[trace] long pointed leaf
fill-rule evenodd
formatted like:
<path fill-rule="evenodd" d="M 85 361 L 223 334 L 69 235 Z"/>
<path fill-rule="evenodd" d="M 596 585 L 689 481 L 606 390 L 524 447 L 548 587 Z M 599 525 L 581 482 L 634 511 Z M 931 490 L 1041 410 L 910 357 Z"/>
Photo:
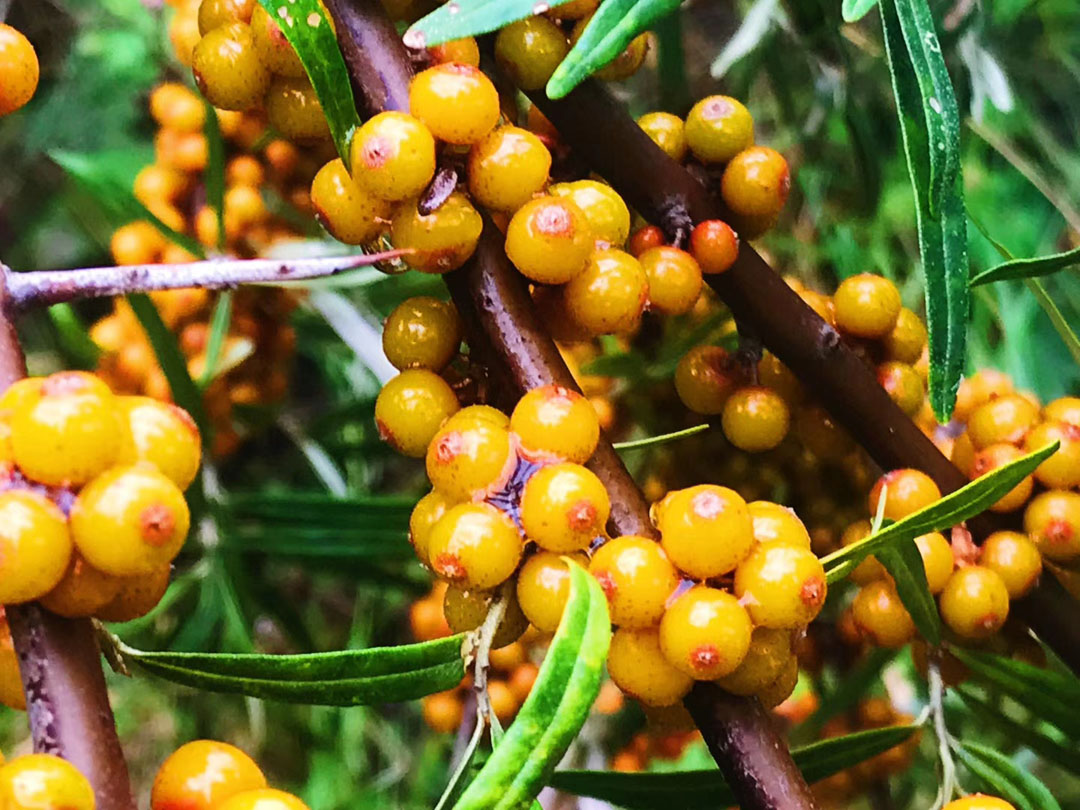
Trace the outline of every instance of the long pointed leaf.
<path fill-rule="evenodd" d="M 1017 810 L 1061 810 L 1060 805 L 1044 784 L 1028 771 L 1019 767 L 1006 756 L 984 745 L 965 741 L 957 748 L 956 753 L 965 766 L 986 783 L 996 793 L 1016 806 Z"/>
<path fill-rule="evenodd" d="M 1027 259 L 1013 259 L 997 265 L 979 273 L 971 278 L 969 285 L 973 287 L 992 282 L 1039 277 L 1053 274 L 1059 271 L 1080 263 L 1080 247 L 1065 252 Z"/>
<path fill-rule="evenodd" d="M 488 0 L 455 0 L 437 8 L 413 24 L 405 34 L 405 44 L 415 48 L 432 47 L 455 39 L 489 33 L 514 22 L 569 2 L 569 0 Z"/>
<path fill-rule="evenodd" d="M 941 642 L 941 624 L 936 602 L 930 592 L 921 553 L 912 538 L 905 537 L 881 549 L 875 556 L 894 579 L 898 595 L 909 613 L 918 631 L 926 641 L 934 645 Z"/>

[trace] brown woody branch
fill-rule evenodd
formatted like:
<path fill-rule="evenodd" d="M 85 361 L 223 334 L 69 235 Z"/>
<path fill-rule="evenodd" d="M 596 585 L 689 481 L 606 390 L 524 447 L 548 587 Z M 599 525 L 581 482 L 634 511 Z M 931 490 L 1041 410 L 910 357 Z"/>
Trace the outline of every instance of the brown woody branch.
<path fill-rule="evenodd" d="M 706 280 L 726 304 L 739 324 L 747 327 L 815 393 L 821 403 L 883 469 L 917 468 L 931 476 L 945 494 L 961 487 L 969 481 L 891 399 L 878 382 L 872 369 L 842 340 L 838 332 L 815 313 L 749 244 L 743 244 L 735 265 L 723 274 L 706 276 Z M 690 172 L 659 149 L 610 94 L 594 80 L 587 81 L 561 101 L 551 101 L 539 92 L 531 97 L 576 152 L 647 219 L 671 230 L 709 219 L 726 217 L 726 209 Z M 1063 614 L 1075 617 L 1075 606 L 1065 601 L 1063 589 L 1047 575 L 1029 596 L 1015 604 L 1016 613 L 1076 672 L 1080 675 L 1080 621 L 1060 621 Z M 978 538 L 1005 526 L 998 516 L 986 512 L 967 523 Z"/>
<path fill-rule="evenodd" d="M 89 619 L 73 620 L 57 617 L 35 604 L 5 607 L 19 661 L 35 751 L 58 755 L 72 762 L 90 781 L 94 789 L 98 810 L 135 810 L 126 763 L 117 735 L 106 689 L 95 632 Z M 0 392 L 26 375 L 25 360 L 13 324 L 7 314 L 7 297 L 0 278 Z"/>
<path fill-rule="evenodd" d="M 511 407 L 526 390 L 553 383 L 576 389 L 576 384 L 549 334 L 539 322 L 524 280 L 508 263 L 499 230 L 487 219 L 475 254 L 463 267 L 445 276 L 447 287 L 466 326 L 469 345 L 488 371 L 495 399 L 505 408 Z M 772 720 L 756 700 L 717 695 L 708 687 L 698 687 L 688 703 L 703 734 L 741 805 L 748 810 L 813 810 L 817 806 Z M 411 64 L 401 39 L 376 0 L 328 0 L 345 56 L 367 114 L 386 109 L 407 110 Z M 589 466 L 607 486 L 612 502 L 611 532 L 655 536 L 644 497 L 609 443 L 603 438 Z"/>

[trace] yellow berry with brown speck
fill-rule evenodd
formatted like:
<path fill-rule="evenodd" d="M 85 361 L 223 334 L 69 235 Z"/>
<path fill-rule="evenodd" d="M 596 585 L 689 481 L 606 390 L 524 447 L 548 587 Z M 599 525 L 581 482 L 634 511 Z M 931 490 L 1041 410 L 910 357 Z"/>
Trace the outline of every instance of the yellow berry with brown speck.
<path fill-rule="evenodd" d="M 703 580 L 730 573 L 746 559 L 754 545 L 753 523 L 747 504 L 739 494 L 728 488 L 716 485 L 704 484 L 669 493 L 659 514 L 658 523 L 663 549 L 677 568 L 693 578 Z"/>
<path fill-rule="evenodd" d="M 376 198 L 393 201 L 400 201 L 419 195 L 432 179 L 436 166 L 434 137 L 424 124 L 414 117 L 403 112 L 390 111 L 377 114 L 364 123 L 356 133 L 350 145 L 352 175 L 359 187 Z"/>
<path fill-rule="evenodd" d="M 565 462 L 544 466 L 531 477 L 525 486 L 520 505 L 522 527 L 528 538 L 545 550 L 563 553 L 586 549 L 595 538 L 604 534 L 604 528 L 610 513 L 610 500 L 604 485 L 594 473 L 579 464 Z"/>
<path fill-rule="evenodd" d="M 196 83 L 207 100 L 216 107 L 227 110 L 243 111 L 258 106 L 270 85 L 271 75 L 260 59 L 251 28 L 245 22 L 234 22 L 209 30 L 195 47 L 193 52 L 192 69 Z"/>
<path fill-rule="evenodd" d="M 596 180 L 584 179 L 576 181 L 556 184 L 551 187 L 549 193 L 556 197 L 572 200 L 584 214 L 594 239 L 603 243 L 605 247 L 622 247 L 629 236 L 630 228 L 630 213 L 621 196 L 613 188 Z"/>
<path fill-rule="evenodd" d="M 661 650 L 658 630 L 653 627 L 636 628 L 620 627 L 613 635 L 609 649 L 607 663 L 608 672 L 612 680 L 623 692 L 648 706 L 671 706 L 679 702 L 692 688 L 694 680 L 669 662 Z"/>
<path fill-rule="evenodd" d="M 587 262 L 584 270 L 563 287 L 563 302 L 572 320 L 593 335 L 630 333 L 637 328 L 649 296 L 648 278 L 640 262 L 628 253 L 615 248 L 594 251 Z"/>
<path fill-rule="evenodd" d="M 896 325 L 902 308 L 900 294 L 893 282 L 878 275 L 864 273 L 844 279 L 838 287 L 833 297 L 837 327 L 846 333 L 862 338 L 881 338 L 890 333 Z"/>
<path fill-rule="evenodd" d="M 582 567 L 589 568 L 589 559 L 584 553 L 578 552 L 567 555 L 546 551 L 538 551 L 527 558 L 518 573 L 516 581 L 516 593 L 521 609 L 532 625 L 543 633 L 554 633 L 558 628 L 569 594 L 569 570 L 563 557 L 568 556 Z"/>
<path fill-rule="evenodd" d="M 1043 556 L 1055 562 L 1068 563 L 1080 557 L 1080 493 L 1066 490 L 1049 490 L 1036 496 L 1027 506 L 1024 513 L 1024 530 L 1036 545 Z"/>
<path fill-rule="evenodd" d="M 516 458 L 509 431 L 502 425 L 480 419 L 472 419 L 456 423 L 451 420 L 437 432 L 428 447 L 426 455 L 426 470 L 433 487 L 453 499 L 460 501 L 473 498 L 477 494 L 493 490 L 502 485 L 513 470 Z"/>
<path fill-rule="evenodd" d="M 981 566 L 969 566 L 956 570 L 938 599 L 942 619 L 953 632 L 965 639 L 984 639 L 992 635 L 1004 625 L 1009 612 L 1009 597 L 1007 588 L 999 574 L 989 568 Z"/>
<path fill-rule="evenodd" d="M 745 656 L 739 666 L 716 682 L 724 689 L 736 695 L 749 696 L 757 693 L 776 680 L 791 657 L 791 635 L 789 631 L 760 627 L 755 627 Z"/>
<path fill-rule="evenodd" d="M 312 205 L 320 222 L 335 239 L 346 244 L 361 245 L 370 242 L 382 232 L 392 212 L 390 203 L 362 190 L 350 176 L 341 159 L 337 158 L 324 165 L 313 178 L 310 192 Z"/>
<path fill-rule="evenodd" d="M 438 576 L 462 588 L 487 590 L 495 587 L 509 578 L 517 568 L 523 551 L 523 541 L 519 531 L 510 518 L 494 506 L 486 503 L 466 503 L 452 507 L 432 528 L 428 546 L 428 554 L 432 568 Z"/>
<path fill-rule="evenodd" d="M 665 612 L 659 627 L 659 637 L 662 652 L 671 664 L 696 680 L 713 680 L 728 674 L 741 664 L 748 651 L 753 628 L 748 613 L 734 596 L 726 591 L 699 585 L 678 597 Z"/>
<path fill-rule="evenodd" d="M 425 273 L 442 274 L 458 268 L 470 258 L 475 250 L 483 228 L 483 220 L 466 195 L 454 191 L 438 208 L 427 214 L 420 213 L 417 200 L 411 200 L 400 204 L 391 219 L 391 242 L 394 248 L 410 251 L 401 257 L 410 267 Z"/>
<path fill-rule="evenodd" d="M 792 629 L 808 625 L 822 609 L 828 591 L 824 569 L 820 561 L 810 550 L 795 546 L 772 544 L 760 547 L 738 566 L 735 573 L 734 590 L 747 609 L 755 624 L 778 629 Z"/>
<path fill-rule="evenodd" d="M 1011 600 L 1022 597 L 1034 586 L 1042 571 L 1042 557 L 1036 545 L 1026 536 L 1019 532 L 1005 530 L 996 532 L 987 537 L 982 546 L 979 560 L 979 564 L 994 571 L 1001 577 Z"/>
<path fill-rule="evenodd" d="M 447 383 L 435 373 L 422 369 L 409 369 L 399 374 L 384 385 L 375 402 L 375 420 L 381 437 L 397 450 L 407 456 L 418 458 L 424 457 L 432 440 L 445 420 L 460 408 L 457 397 Z"/>
<path fill-rule="evenodd" d="M 184 491 L 197 475 L 201 459 L 201 438 L 197 425 L 186 411 L 173 404 L 141 396 L 116 396 L 116 402 L 126 425 L 117 459 L 118 464 L 133 464 L 139 461 L 149 462 Z"/>
<path fill-rule="evenodd" d="M 474 630 L 484 622 L 490 610 L 494 597 L 493 592 L 480 589 L 452 585 L 446 589 L 443 600 L 443 611 L 445 619 L 452 632 L 459 633 Z M 518 602 L 516 595 L 509 593 L 503 617 L 496 629 L 492 641 L 492 650 L 500 649 L 517 641 L 528 629 L 529 623 Z"/>
<path fill-rule="evenodd" d="M 528 201 L 515 212 L 507 228 L 505 247 L 507 255 L 520 272 L 532 281 L 545 284 L 564 284 L 584 272 L 593 246 L 593 235 L 586 215 L 572 199 L 548 195 Z"/>
<path fill-rule="evenodd" d="M 599 420 L 589 400 L 572 389 L 557 385 L 547 385 L 530 390 L 519 400 L 510 417 L 510 428 L 519 438 L 523 453 L 531 458 L 567 461 L 582 465 L 591 457 L 599 441 Z"/>
<path fill-rule="evenodd" d="M 425 124 L 436 139 L 456 145 L 467 145 L 477 143 L 494 128 L 500 116 L 499 94 L 489 78 L 475 66 L 458 62 L 438 64 L 417 74 L 410 83 L 409 100 L 411 113 Z"/>
<path fill-rule="evenodd" d="M 879 647 L 897 648 L 905 644 L 914 637 L 916 629 L 913 620 L 900 599 L 893 584 L 889 581 L 881 579 L 869 583 L 861 588 L 852 604 L 852 613 L 855 624 L 863 634 Z"/>
<path fill-rule="evenodd" d="M 470 194 L 481 205 L 492 210 L 510 213 L 521 207 L 543 188 L 548 179 L 552 161 L 550 151 L 537 136 L 528 130 L 513 126 L 503 126 L 495 129 L 475 144 L 469 152 L 467 174 Z"/>

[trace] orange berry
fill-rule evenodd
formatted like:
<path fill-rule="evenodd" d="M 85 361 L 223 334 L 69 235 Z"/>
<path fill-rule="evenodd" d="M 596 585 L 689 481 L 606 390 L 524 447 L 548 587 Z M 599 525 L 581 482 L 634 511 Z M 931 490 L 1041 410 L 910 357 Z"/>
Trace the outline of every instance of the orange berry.
<path fill-rule="evenodd" d="M 512 520 L 501 511 L 487 503 L 470 503 L 453 506 L 432 528 L 428 548 L 432 568 L 441 578 L 465 588 L 491 589 L 508 579 L 515 572 L 523 551 L 523 540 Z"/>
<path fill-rule="evenodd" d="M 859 630 L 877 646 L 892 648 L 897 648 L 905 644 L 915 636 L 916 629 L 914 623 L 891 582 L 886 580 L 876 580 L 862 587 L 852 603 L 852 613 L 854 621 Z"/>
<path fill-rule="evenodd" d="M 1016 810 L 1013 805 L 999 798 L 977 793 L 948 803 L 941 810 Z"/>
<path fill-rule="evenodd" d="M 850 579 L 857 584 L 862 585 L 887 577 L 887 573 L 884 568 L 874 555 L 868 555 L 850 573 Z M 870 521 L 865 519 L 854 522 L 846 528 L 841 536 L 841 546 L 846 547 L 852 545 L 868 537 L 872 531 L 872 525 Z"/>
<path fill-rule="evenodd" d="M 150 164 L 139 171 L 134 181 L 133 190 L 136 197 L 145 205 L 157 204 L 162 202 L 173 203 L 188 188 L 188 178 L 184 173 L 176 169 L 155 164 Z"/>
<path fill-rule="evenodd" d="M 479 47 L 475 38 L 471 36 L 467 36 L 427 48 L 427 53 L 431 61 L 436 64 L 455 63 L 462 63 L 478 68 L 480 61 Z"/>
<path fill-rule="evenodd" d="M 820 561 L 810 550 L 795 546 L 771 544 L 757 549 L 736 568 L 734 585 L 735 593 L 747 609 L 754 624 L 779 629 L 792 629 L 806 626 L 816 617 L 824 603 L 827 591 L 825 572 Z"/>
<path fill-rule="evenodd" d="M 941 499 L 941 494 L 935 482 L 924 473 L 918 470 L 908 468 L 895 470 L 882 475 L 871 489 L 868 501 L 868 507 L 871 514 L 877 514 L 879 501 L 884 490 L 886 492 L 883 518 L 897 521 L 932 504 Z"/>
<path fill-rule="evenodd" d="M 500 722 L 505 725 L 511 722 L 520 705 L 515 695 L 504 681 L 492 680 L 488 682 L 488 694 L 492 710 Z"/>
<path fill-rule="evenodd" d="M 424 457 L 443 422 L 460 408 L 456 395 L 448 384 L 434 372 L 423 369 L 408 369 L 386 383 L 376 399 L 375 418 L 380 436 L 402 454 L 417 458 Z"/>
<path fill-rule="evenodd" d="M 446 622 L 452 632 L 457 633 L 475 630 L 485 621 L 492 605 L 494 595 L 490 592 L 473 588 L 467 589 L 451 586 L 446 589 L 442 606 Z M 530 625 L 512 591 L 509 595 L 503 618 L 496 629 L 492 639 L 492 649 L 496 650 L 512 644 L 524 634 Z"/>
<path fill-rule="evenodd" d="M 674 383 L 679 398 L 688 409 L 701 415 L 716 415 L 723 412 L 725 403 L 741 380 L 741 374 L 727 351 L 721 347 L 702 345 L 691 349 L 679 362 L 675 370 Z"/>
<path fill-rule="evenodd" d="M 426 466 L 428 477 L 435 489 L 456 500 L 471 499 L 477 492 L 492 491 L 503 484 L 512 471 L 516 461 L 509 431 L 501 425 L 478 419 L 471 419 L 463 423 L 449 423 L 436 433 L 427 449 Z"/>
<path fill-rule="evenodd" d="M 664 613 L 659 629 L 660 646 L 665 658 L 675 667 L 696 680 L 713 680 L 728 674 L 741 664 L 748 651 L 753 630 L 749 616 L 737 599 L 726 591 L 699 585 L 678 597 Z"/>
<path fill-rule="evenodd" d="M 735 99 L 727 96 L 713 95 L 702 99 L 694 105 L 687 117 L 685 125 L 685 135 L 689 148 L 696 158 L 704 163 L 726 163 L 754 143 L 753 119 L 744 105 Z"/>
<path fill-rule="evenodd" d="M 546 284 L 564 284 L 584 272 L 593 246 L 593 236 L 585 214 L 572 199 L 549 196 L 543 196 L 527 202 L 513 214 L 507 229 L 505 248 L 507 255 L 521 273 L 531 280 Z"/>
<path fill-rule="evenodd" d="M 409 617 L 410 629 L 415 640 L 421 642 L 434 640 L 450 636 L 452 632 L 444 616 L 443 599 L 448 586 L 445 582 L 437 581 L 433 584 L 432 591 L 426 596 L 413 602 L 409 610 Z"/>
<path fill-rule="evenodd" d="M 493 130 L 473 146 L 469 153 L 467 174 L 470 194 L 478 203 L 487 208 L 508 213 L 516 211 L 540 191 L 547 182 L 552 160 L 549 150 L 537 136 L 527 130 L 513 126 L 502 126 Z"/>
<path fill-rule="evenodd" d="M 394 213 L 391 223 L 391 243 L 394 248 L 412 250 L 401 258 L 411 267 L 424 273 L 441 274 L 456 269 L 465 263 L 474 253 L 483 228 L 482 217 L 471 204 L 467 196 L 459 192 L 453 192 L 437 209 L 427 214 L 421 214 L 418 209 L 418 200 L 411 200 L 400 205 Z"/>
<path fill-rule="evenodd" d="M 411 81 L 409 95 L 410 111 L 426 125 L 434 137 L 451 144 L 466 145 L 476 143 L 495 127 L 500 115 L 499 95 L 491 80 L 475 66 L 454 62 L 436 65 L 417 74 Z"/>
<path fill-rule="evenodd" d="M 49 611 L 68 618 L 81 618 L 95 615 L 96 611 L 112 601 L 118 594 L 122 583 L 121 579 L 104 573 L 92 567 L 77 554 L 73 554 L 68 569 L 58 584 L 39 601 Z"/>
<path fill-rule="evenodd" d="M 266 788 L 241 792 L 232 796 L 216 806 L 214 810 L 310 810 L 308 806 L 296 796 L 279 790 Z"/>
<path fill-rule="evenodd" d="M 1080 486 L 1080 426 L 1061 421 L 1048 421 L 1031 428 L 1024 441 L 1024 449 L 1026 453 L 1034 452 L 1055 441 L 1060 442 L 1060 448 L 1036 468 L 1034 475 L 1037 480 L 1048 488 L 1067 489 Z"/>
<path fill-rule="evenodd" d="M 435 732 L 446 734 L 454 732 L 459 728 L 464 717 L 464 708 L 462 700 L 456 691 L 447 691 L 429 695 L 422 698 L 421 703 L 422 712 L 425 723 Z"/>
<path fill-rule="evenodd" d="M 788 407 L 783 398 L 773 390 L 762 386 L 751 386 L 737 389 L 728 398 L 723 408 L 722 423 L 724 434 L 733 445 L 747 452 L 761 452 L 776 448 L 787 434 L 790 423 Z"/>
<path fill-rule="evenodd" d="M 0 604 L 17 604 L 40 598 L 53 589 L 63 578 L 72 554 L 72 541 L 64 515 L 55 504 L 35 492 L 23 490 L 0 491 Z"/>
<path fill-rule="evenodd" d="M 1009 531 L 998 531 L 987 537 L 982 547 L 979 562 L 983 566 L 997 573 L 1001 578 L 1011 599 L 1020 598 L 1028 592 L 1038 579 L 1042 570 L 1042 558 L 1037 547 L 1029 538 L 1019 532 Z"/>
<path fill-rule="evenodd" d="M 492 649 L 489 658 L 490 665 L 495 670 L 502 673 L 509 673 L 526 660 L 526 650 L 522 641 L 516 641 L 498 649 Z"/>
<path fill-rule="evenodd" d="M 658 226 L 646 225 L 635 231 L 630 237 L 627 248 L 629 253 L 637 258 L 647 251 L 666 244 L 666 238 L 663 232 Z"/>
<path fill-rule="evenodd" d="M 34 47 L 21 32 L 9 25 L 0 22 L 0 117 L 9 114 L 23 107 L 33 96 L 36 91 L 40 72 L 38 59 Z"/>
<path fill-rule="evenodd" d="M 346 244 L 357 245 L 365 244 L 376 238 L 384 228 L 384 222 L 391 214 L 391 205 L 361 189 L 348 173 L 340 158 L 329 162 L 322 167 L 312 181 L 310 193 L 315 212 L 320 222 L 334 238 Z"/>
<path fill-rule="evenodd" d="M 137 221 L 118 228 L 112 235 L 110 241 L 110 252 L 116 264 L 122 266 L 156 263 L 165 247 L 167 241 L 155 226 L 145 221 Z"/>
<path fill-rule="evenodd" d="M 192 70 L 197 85 L 204 96 L 216 107 L 228 110 L 243 111 L 257 106 L 269 87 L 272 76 L 260 60 L 251 28 L 243 22 L 232 22 L 207 31 L 194 49 L 192 59 Z"/>
<path fill-rule="evenodd" d="M 1022 457 L 1024 453 L 1014 445 L 1006 443 L 999 443 L 987 446 L 975 454 L 971 466 L 971 478 L 978 478 L 1006 464 Z M 1001 513 L 1011 512 L 1023 507 L 1030 497 L 1034 486 L 1033 475 L 1027 475 L 989 508 L 993 511 Z"/>
<path fill-rule="evenodd" d="M 729 269 L 737 259 L 739 250 L 739 238 L 733 229 L 726 223 L 721 220 L 707 220 L 696 225 L 691 234 L 690 250 L 700 266 L 702 272 L 708 274 L 722 273 Z"/>
<path fill-rule="evenodd" d="M 898 321 L 902 307 L 899 291 L 890 280 L 873 274 L 864 273 L 849 277 L 841 282 L 833 297 L 837 327 L 848 334 L 865 338 L 880 338 L 891 333 Z"/>
<path fill-rule="evenodd" d="M 618 628 L 613 635 L 607 661 L 608 673 L 612 680 L 622 691 L 649 706 L 670 706 L 676 704 L 689 692 L 694 682 L 692 678 L 672 665 L 664 655 L 660 646 L 658 629 L 650 627 L 640 629 Z"/>
<path fill-rule="evenodd" d="M 911 365 L 893 361 L 889 361 L 878 366 L 877 371 L 878 382 L 885 390 L 896 404 L 906 415 L 913 416 L 918 413 L 925 400 L 925 393 L 922 379 Z"/>
<path fill-rule="evenodd" d="M 215 810 L 227 799 L 242 792 L 265 787 L 266 779 L 254 761 L 240 749 L 226 743 L 207 740 L 198 740 L 183 745 L 168 757 L 161 766 L 154 780 L 150 800 L 151 810 Z"/>
<path fill-rule="evenodd" d="M 650 309 L 665 315 L 680 315 L 689 312 L 697 302 L 702 288 L 702 271 L 694 257 L 689 253 L 674 247 L 660 246 L 646 251 L 638 257 L 647 279 Z"/>
<path fill-rule="evenodd" d="M 532 625 L 543 633 L 553 633 L 557 630 L 569 593 L 569 571 L 561 554 L 545 551 L 540 551 L 528 557 L 518 573 L 516 585 L 517 598 L 522 611 Z M 589 560 L 582 552 L 570 555 L 578 564 L 588 568 Z"/>
<path fill-rule="evenodd" d="M 726 675 L 717 680 L 718 685 L 731 693 L 743 696 L 749 696 L 757 693 L 776 680 L 791 657 L 791 637 L 789 631 L 756 626 L 753 631 L 746 654 L 739 666 Z"/>
<path fill-rule="evenodd" d="M 18 658 L 4 611 L 0 607 L 0 706 L 6 706 L 17 711 L 26 711 L 26 704 Z M 4 762 L 0 757 L 0 767 Z"/>
<path fill-rule="evenodd" d="M 151 116 L 163 128 L 184 132 L 202 132 L 205 121 L 205 106 L 201 98 L 184 85 L 176 82 L 165 82 L 155 87 L 150 94 L 149 103 Z"/>
<path fill-rule="evenodd" d="M 524 454 L 533 458 L 563 460 L 583 465 L 592 455 L 599 440 L 599 423 L 595 410 L 587 398 L 568 388 L 553 384 L 532 389 L 519 400 L 510 417 L 510 428 L 518 436 Z"/>
<path fill-rule="evenodd" d="M 126 577 L 120 579 L 120 589 L 116 596 L 108 603 L 95 611 L 96 617 L 103 621 L 112 622 L 127 622 L 147 615 L 161 600 L 168 588 L 172 564 L 164 564 L 147 576 Z"/>
<path fill-rule="evenodd" d="M 747 505 L 752 522 L 753 537 L 757 544 L 779 543 L 810 548 L 811 538 L 804 524 L 790 507 L 767 501 L 754 501 Z"/>
<path fill-rule="evenodd" d="M 572 320 L 593 335 L 627 333 L 637 328 L 648 297 L 648 279 L 639 261 L 629 254 L 614 248 L 593 251 L 582 272 L 570 280 L 563 288 L 563 301 Z"/>
<path fill-rule="evenodd" d="M 969 566 L 955 571 L 939 598 L 939 605 L 942 618 L 951 630 L 964 639 L 985 639 L 1002 627 L 1009 613 L 1009 595 L 1002 578 L 993 570 L 980 566 Z"/>
<path fill-rule="evenodd" d="M 72 764 L 57 756 L 39 753 L 21 756 L 0 767 L 0 805 L 7 810 L 95 810 L 95 798 L 93 789 L 86 777 Z"/>
<path fill-rule="evenodd" d="M 409 539 L 419 560 L 426 565 L 429 565 L 428 546 L 431 530 L 438 521 L 455 502 L 436 490 L 432 490 L 418 501 L 410 514 L 409 527 Z"/>
<path fill-rule="evenodd" d="M 1080 557 L 1080 493 L 1062 490 L 1049 490 L 1038 495 L 1027 505 L 1024 515 L 1024 530 L 1036 545 L 1043 556 L 1055 562 L 1068 563 Z"/>
<path fill-rule="evenodd" d="M 584 214 L 593 238 L 600 247 L 622 247 L 628 238 L 630 229 L 630 213 L 621 196 L 607 184 L 593 180 L 585 179 L 572 182 L 554 184 L 548 192 L 557 198 L 570 199 Z"/>
<path fill-rule="evenodd" d="M 976 450 L 1000 443 L 1021 444 L 1030 429 L 1037 424 L 1039 416 L 1039 408 L 1022 395 L 1010 394 L 997 397 L 977 407 L 967 420 L 968 433 Z"/>
<path fill-rule="evenodd" d="M 926 344 L 927 336 L 926 326 L 917 314 L 902 306 L 891 331 L 882 338 L 883 346 L 889 359 L 896 362 L 913 364 L 918 361 Z"/>
<path fill-rule="evenodd" d="M 695 579 L 708 579 L 731 572 L 748 556 L 754 544 L 753 523 L 745 501 L 734 490 L 715 485 L 699 485 L 668 494 L 658 518 L 658 528 L 661 534 L 663 549 L 676 567 Z"/>
<path fill-rule="evenodd" d="M 1047 421 L 1056 422 L 1061 422 L 1080 427 L 1080 397 L 1070 397 L 1066 396 L 1055 400 L 1047 404 L 1043 410 L 1044 417 Z"/>
<path fill-rule="evenodd" d="M 545 550 L 563 553 L 586 549 L 596 537 L 604 534 L 604 528 L 610 513 L 610 501 L 605 487 L 596 475 L 584 467 L 577 464 L 564 462 L 545 466 L 534 474 L 525 485 L 520 505 L 520 520 L 527 537 Z"/>
<path fill-rule="evenodd" d="M 679 585 L 678 573 L 661 546 L 650 538 L 628 535 L 609 540 L 595 552 L 589 565 L 589 571 L 599 582 L 608 600 L 612 623 L 622 627 L 642 628 L 656 625 L 661 619 L 668 599 Z"/>
<path fill-rule="evenodd" d="M 664 112 L 652 112 L 641 116 L 637 120 L 638 125 L 653 141 L 662 150 L 672 159 L 680 162 L 685 158 L 688 148 L 685 130 L 685 122 L 678 116 Z"/>
<path fill-rule="evenodd" d="M 428 184 L 435 172 L 435 141 L 431 133 L 421 121 L 405 113 L 390 111 L 377 114 L 364 123 L 354 136 L 350 147 L 352 176 L 361 189 L 376 198 L 394 201 L 401 201 L 418 195 Z"/>
<path fill-rule="evenodd" d="M 520 703 L 524 703 L 537 679 L 539 672 L 539 667 L 531 662 L 524 662 L 514 669 L 508 682 L 508 686 Z"/>
<path fill-rule="evenodd" d="M 771 222 L 784 206 L 790 189 L 791 179 L 789 167 L 783 156 L 775 150 L 762 146 L 750 146 L 733 157 L 726 167 L 721 179 L 721 193 L 726 206 L 739 217 L 749 219 L 753 222 Z"/>
<path fill-rule="evenodd" d="M 127 428 L 123 433 L 116 461 L 120 464 L 133 464 L 140 461 L 150 462 L 163 474 L 183 490 L 187 488 L 197 475 L 201 459 L 201 439 L 198 428 L 189 414 L 177 406 L 146 397 L 134 396 L 121 396 L 115 400 Z"/>

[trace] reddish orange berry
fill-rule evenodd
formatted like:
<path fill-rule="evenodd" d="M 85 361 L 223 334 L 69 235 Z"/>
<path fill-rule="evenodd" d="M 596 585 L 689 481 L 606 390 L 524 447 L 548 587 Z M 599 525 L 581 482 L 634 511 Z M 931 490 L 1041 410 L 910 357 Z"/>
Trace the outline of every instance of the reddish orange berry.
<path fill-rule="evenodd" d="M 702 272 L 708 274 L 722 273 L 729 269 L 737 259 L 739 250 L 739 237 L 730 226 L 721 220 L 707 220 L 698 224 L 692 231 L 690 249 L 701 268 Z"/>

